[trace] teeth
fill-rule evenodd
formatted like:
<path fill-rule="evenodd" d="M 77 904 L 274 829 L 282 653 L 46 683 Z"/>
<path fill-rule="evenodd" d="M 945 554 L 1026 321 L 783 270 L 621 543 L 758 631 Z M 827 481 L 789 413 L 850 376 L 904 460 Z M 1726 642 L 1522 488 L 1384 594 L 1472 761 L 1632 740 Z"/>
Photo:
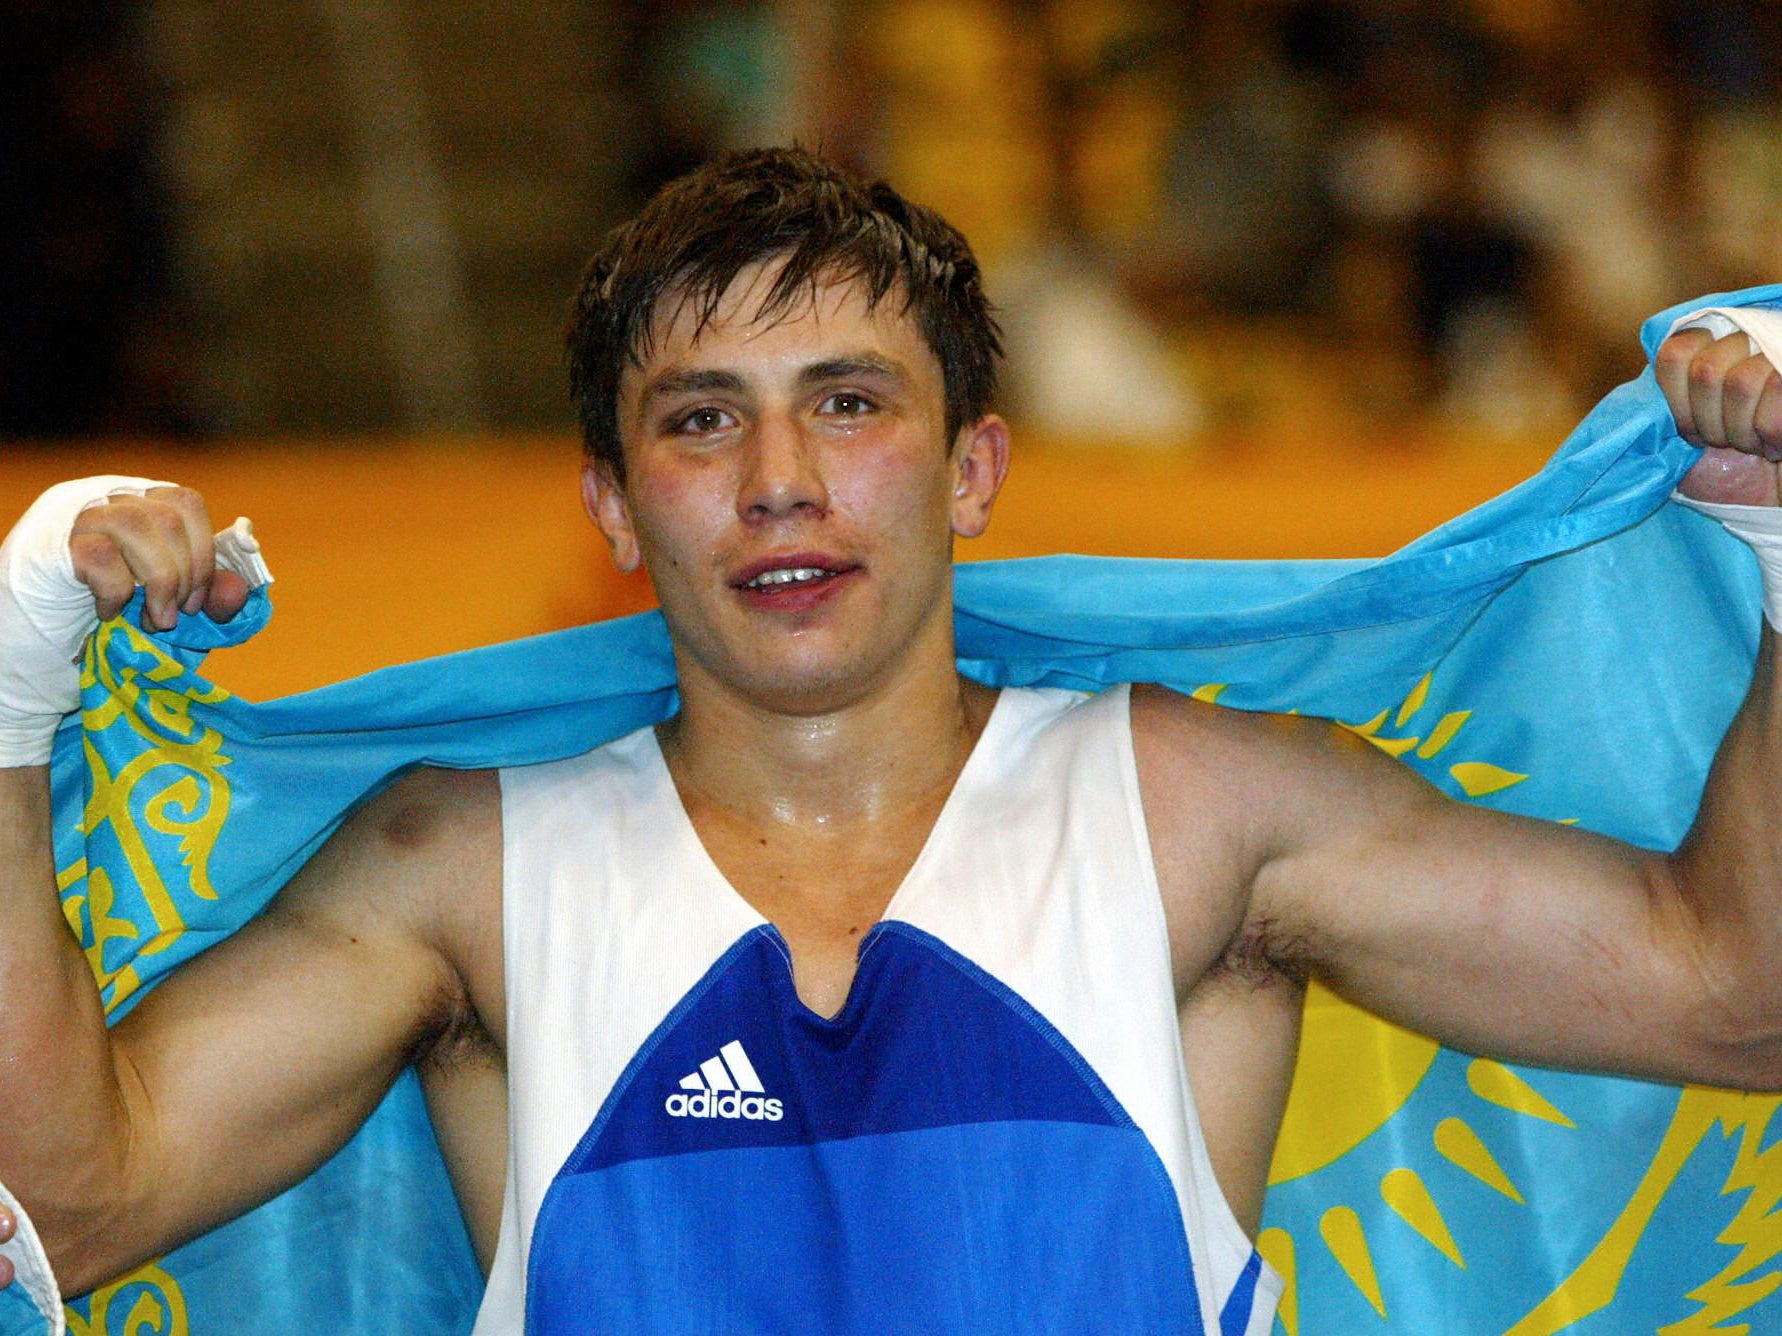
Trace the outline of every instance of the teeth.
<path fill-rule="evenodd" d="M 749 581 L 745 587 L 756 588 L 787 585 L 806 582 L 822 578 L 831 572 L 818 568 L 783 568 L 766 571 Z"/>

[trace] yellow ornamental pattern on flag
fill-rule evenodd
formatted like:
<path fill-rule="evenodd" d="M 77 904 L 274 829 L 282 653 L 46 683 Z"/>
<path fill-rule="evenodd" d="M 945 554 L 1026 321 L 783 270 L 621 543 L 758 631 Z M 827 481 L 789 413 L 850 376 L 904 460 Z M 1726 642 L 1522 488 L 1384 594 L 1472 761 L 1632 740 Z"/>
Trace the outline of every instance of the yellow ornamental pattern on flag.
<path fill-rule="evenodd" d="M 104 700 L 83 714 L 90 793 L 80 828 L 89 843 L 103 836 L 115 839 L 132 884 L 120 886 L 110 874 L 79 860 L 59 872 L 64 912 L 85 950 L 110 1013 L 142 985 L 133 961 L 168 949 L 186 929 L 179 902 L 189 896 L 215 900 L 209 861 L 230 812 L 232 797 L 222 734 L 192 719 L 193 703 L 213 704 L 229 698 L 221 688 L 176 687 L 186 670 L 134 627 L 119 618 L 103 626 L 89 643 L 83 665 L 82 688 L 103 687 Z M 129 654 L 110 654 L 113 637 L 125 637 Z M 177 867 L 183 876 L 170 887 L 161 867 Z M 106 738 L 105 754 L 92 740 Z"/>
<path fill-rule="evenodd" d="M 85 882 L 86 891 L 66 889 L 62 905 L 64 915 L 81 944 L 106 1004 L 107 1015 L 140 987 L 141 979 L 132 963 L 108 967 L 106 961 L 111 943 L 136 941 L 142 936 L 135 921 L 112 912 L 118 907 L 112 879 L 106 869 L 89 869 L 84 860 L 58 878 L 73 887 Z"/>
<path fill-rule="evenodd" d="M 1702 1228 L 1734 1251 L 1718 1274 L 1677 1278 L 1678 1301 L 1697 1311 L 1660 1331 L 1658 1336 L 1709 1336 L 1734 1319 L 1782 1287 L 1782 1145 L 1770 1130 L 1782 1098 L 1689 1087 L 1681 1093 L 1667 1129 L 1653 1146 L 1630 1194 L 1592 1210 L 1594 1244 L 1552 1289 L 1532 1295 L 1523 1315 L 1502 1336 L 1552 1336 L 1612 1307 L 1639 1243 L 1694 1156 L 1716 1132 L 1737 1147 L 1718 1199 L 1726 1207 Z M 1455 1107 L 1435 1110 L 1434 1132 L 1423 1151 L 1404 1154 L 1405 1163 L 1382 1163 L 1377 1192 L 1388 1213 L 1366 1216 L 1349 1201 L 1331 1199 L 1291 1228 L 1270 1227 L 1258 1237 L 1258 1249 L 1287 1282 L 1278 1325 L 1290 1336 L 1302 1336 L 1298 1264 L 1314 1247 L 1328 1254 L 1357 1293 L 1394 1331 L 1419 1329 L 1408 1295 L 1395 1307 L 1391 1276 L 1376 1265 L 1380 1228 L 1409 1230 L 1429 1245 L 1429 1265 L 1450 1265 L 1480 1286 L 1501 1283 L 1487 1265 L 1470 1265 L 1463 1243 L 1466 1207 L 1433 1189 L 1427 1170 L 1440 1163 L 1524 1209 L 1552 1184 L 1517 1181 L 1469 1117 L 1488 1106 L 1579 1135 L 1576 1162 L 1586 1171 L 1594 1156 L 1587 1113 L 1560 1109 L 1509 1067 L 1490 1059 L 1466 1059 L 1464 1095 Z M 1442 1050 L 1434 1041 L 1368 1014 L 1314 983 L 1309 987 L 1294 1083 L 1271 1168 L 1269 1187 L 1315 1176 L 1359 1150 L 1415 1100 Z M 1425 720 L 1432 676 L 1425 675 L 1398 704 L 1359 724 L 1342 725 L 1392 756 L 1449 778 L 1470 801 L 1522 784 L 1530 776 L 1493 760 L 1443 754 L 1462 737 L 1476 710 L 1448 710 Z M 1215 703 L 1227 684 L 1211 683 L 1191 694 Z"/>
<path fill-rule="evenodd" d="M 110 1014 L 142 985 L 133 960 L 168 948 L 186 929 L 180 903 L 187 895 L 215 899 L 208 863 L 232 805 L 221 733 L 198 725 L 190 715 L 193 702 L 214 703 L 228 698 L 220 689 L 184 690 L 171 686 L 185 671 L 138 630 L 120 619 L 103 626 L 90 642 L 83 663 L 82 689 L 103 685 L 106 700 L 82 716 L 90 791 L 80 829 L 88 842 L 102 835 L 115 839 L 130 881 L 121 886 L 109 871 L 81 857 L 57 873 L 64 915 L 81 943 Z M 94 1292 L 82 1305 L 65 1308 L 70 1336 L 191 1336 L 186 1301 L 177 1280 L 157 1263 L 151 1263 Z M 112 637 L 126 637 L 131 661 L 147 667 L 118 669 L 107 652 Z M 157 866 L 157 853 L 165 866 L 179 868 L 181 876 L 171 887 Z M 92 739 L 107 734 L 109 761 Z M 171 840 L 176 857 L 165 856 Z"/>
<path fill-rule="evenodd" d="M 93 1293 L 86 1304 L 89 1316 L 84 1317 L 73 1307 L 65 1308 L 69 1336 L 191 1336 L 186 1301 L 175 1279 L 155 1264 L 148 1264 L 122 1279 Z"/>

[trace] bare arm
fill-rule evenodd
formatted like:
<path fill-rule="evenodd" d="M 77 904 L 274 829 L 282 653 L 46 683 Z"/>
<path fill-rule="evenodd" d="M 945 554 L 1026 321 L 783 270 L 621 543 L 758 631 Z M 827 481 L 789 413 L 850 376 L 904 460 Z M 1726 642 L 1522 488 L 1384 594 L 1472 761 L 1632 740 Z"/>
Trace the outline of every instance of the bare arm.
<path fill-rule="evenodd" d="M 64 923 L 44 922 L 37 932 L 15 930 L 38 903 L 56 913 L 53 887 L 7 888 L 5 932 L 0 947 L 0 1099 L 10 1112 L 0 1130 L 3 1176 L 31 1212 L 65 1289 L 75 1294 L 250 1208 L 303 1178 L 350 1138 L 404 1068 L 475 1014 L 433 893 L 482 904 L 499 866 L 498 807 L 491 775 L 426 775 L 405 782 L 360 813 L 252 925 L 183 968 L 107 1032 L 90 974 Z M 53 973 L 44 967 L 54 938 Z"/>
<path fill-rule="evenodd" d="M 1317 977 L 1358 1004 L 1458 1048 L 1527 1062 L 1727 1085 L 1764 1086 L 1782 1081 L 1782 1049 L 1749 978 L 1733 972 L 1742 951 L 1731 937 L 1703 920 L 1676 860 L 1585 832 L 1458 803 L 1346 731 L 1310 720 L 1280 721 L 1278 731 L 1248 749 L 1221 719 L 1215 751 L 1251 751 L 1226 800 L 1248 799 L 1255 863 L 1243 921 L 1227 950 L 1292 977 Z"/>
<path fill-rule="evenodd" d="M 1175 857 L 1176 922 L 1198 922 L 1197 937 L 1227 954 L 1261 958 L 1285 976 L 1316 975 L 1366 1007 L 1462 1048 L 1540 1063 L 1751 1087 L 1782 1088 L 1782 980 L 1773 968 L 1782 942 L 1782 830 L 1774 797 L 1782 744 L 1775 631 L 1767 628 L 1750 691 L 1715 764 L 1693 829 L 1675 854 L 1652 853 L 1590 834 L 1453 802 L 1358 738 L 1316 721 L 1248 718 L 1153 696 L 1140 709 L 1142 763 L 1159 810 L 1194 802 L 1200 823 L 1233 833 L 1210 848 Z M 1782 395 L 1767 364 L 1752 365 L 1743 341 L 1712 345 L 1705 336 L 1667 343 L 1659 372 L 1681 426 L 1701 443 L 1760 452 L 1747 463 L 1710 456 L 1694 486 L 1742 489 L 1737 499 L 1775 503 L 1775 467 L 1763 457 L 1782 451 Z M 1244 888 L 1211 910 L 1183 905 L 1208 884 Z M 1178 950 L 1190 979 L 1209 962 Z M 1163 835 L 1159 871 L 1171 869 L 1171 836 Z M 1201 772 L 1221 775 L 1217 790 L 1195 778 Z"/>
<path fill-rule="evenodd" d="M 0 1174 L 29 1210 L 66 1290 L 75 1294 L 264 1200 L 316 1167 L 352 1134 L 402 1069 L 477 1008 L 459 965 L 465 958 L 458 905 L 486 909 L 499 888 L 499 806 L 493 776 L 422 774 L 397 786 L 354 818 L 254 924 L 185 967 L 109 1031 L 85 960 L 61 918 L 52 870 L 47 769 L 28 765 L 0 768 L 0 1104 Z M 76 536 L 75 559 L 103 612 L 119 607 L 138 580 L 148 588 L 150 620 L 160 623 L 216 594 L 208 580 L 207 522 L 187 498 L 149 498 L 114 515 L 88 511 Z"/>

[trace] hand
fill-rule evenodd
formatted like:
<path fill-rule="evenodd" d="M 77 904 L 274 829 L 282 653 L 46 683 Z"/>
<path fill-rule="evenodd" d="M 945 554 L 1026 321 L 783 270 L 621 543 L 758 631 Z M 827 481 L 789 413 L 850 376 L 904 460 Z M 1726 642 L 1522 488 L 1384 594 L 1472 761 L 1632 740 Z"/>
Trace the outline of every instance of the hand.
<path fill-rule="evenodd" d="M 1670 336 L 1659 348 L 1654 369 L 1681 436 L 1706 452 L 1680 485 L 1681 493 L 1697 500 L 1755 505 L 1775 505 L 1782 501 L 1777 463 L 1782 460 L 1782 376 L 1763 355 L 1754 353 L 1748 336 L 1738 331 L 1717 340 L 1705 329 L 1689 329 Z"/>
<path fill-rule="evenodd" d="M 232 618 L 246 602 L 248 587 L 239 576 L 216 566 L 211 522 L 202 496 L 189 488 L 152 488 L 142 496 L 120 495 L 80 512 L 68 542 L 76 577 L 91 590 L 100 620 L 116 616 L 140 584 L 145 591 L 144 629 L 163 630 L 173 627 L 179 614 L 204 610 L 220 622 Z"/>
<path fill-rule="evenodd" d="M 0 1244 L 10 1241 L 16 1231 L 16 1222 L 11 1213 L 0 1205 Z M 12 1261 L 0 1255 L 0 1288 L 10 1285 L 16 1276 Z"/>

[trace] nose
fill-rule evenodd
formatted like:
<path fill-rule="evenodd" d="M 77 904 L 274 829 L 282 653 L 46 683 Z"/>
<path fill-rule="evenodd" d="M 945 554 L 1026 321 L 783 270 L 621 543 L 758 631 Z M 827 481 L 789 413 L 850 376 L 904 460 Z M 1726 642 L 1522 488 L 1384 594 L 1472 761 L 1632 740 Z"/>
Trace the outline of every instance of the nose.
<path fill-rule="evenodd" d="M 827 510 L 829 502 L 820 456 L 816 444 L 794 419 L 774 413 L 763 417 L 757 424 L 746 452 L 746 467 L 738 485 L 737 510 L 749 522 L 788 517 L 803 512 L 819 514 Z"/>

